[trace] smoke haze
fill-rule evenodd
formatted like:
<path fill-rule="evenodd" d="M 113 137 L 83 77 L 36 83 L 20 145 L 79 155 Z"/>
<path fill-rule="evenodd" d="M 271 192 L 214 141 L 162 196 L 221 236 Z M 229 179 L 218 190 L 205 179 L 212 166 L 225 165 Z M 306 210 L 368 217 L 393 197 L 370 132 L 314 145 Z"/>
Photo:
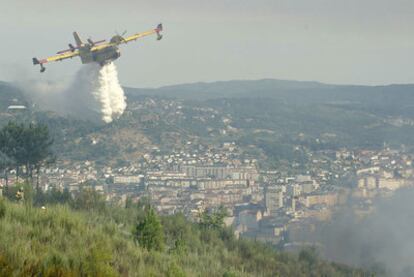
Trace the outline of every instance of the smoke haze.
<path fill-rule="evenodd" d="M 18 83 L 18 85 L 42 110 L 50 110 L 62 115 L 69 115 L 78 119 L 87 120 L 98 123 L 109 123 L 118 118 L 122 115 L 126 107 L 124 92 L 119 82 L 116 67 L 112 62 L 102 67 L 95 63 L 82 66 L 71 82 L 62 82 L 58 84 L 42 82 Z"/>
<path fill-rule="evenodd" d="M 376 200 L 375 209 L 374 213 L 361 220 L 357 220 L 357 218 L 353 213 L 345 211 L 330 223 L 323 227 L 317 235 L 318 241 L 322 243 L 323 247 L 322 255 L 331 260 L 351 265 L 379 269 L 384 269 L 392 276 L 414 276 L 414 238 L 413 234 L 414 226 L 414 205 L 411 203 L 414 198 L 414 188 L 398 190 L 393 196 Z"/>

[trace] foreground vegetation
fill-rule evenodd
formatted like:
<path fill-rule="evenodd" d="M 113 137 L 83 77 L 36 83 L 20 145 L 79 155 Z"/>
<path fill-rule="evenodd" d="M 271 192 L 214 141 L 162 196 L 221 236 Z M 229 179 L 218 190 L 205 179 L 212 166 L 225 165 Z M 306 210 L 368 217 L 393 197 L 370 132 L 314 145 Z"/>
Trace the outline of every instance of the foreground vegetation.
<path fill-rule="evenodd" d="M 213 215 L 203 215 L 201 223 L 190 223 L 181 215 L 159 217 L 149 206 L 129 203 L 125 208 L 100 205 L 99 197 L 92 197 L 89 191 L 85 195 L 69 201 L 65 204 L 50 204 L 42 208 L 24 201 L 16 202 L 0 198 L 0 276 L 371 276 L 361 271 L 319 260 L 314 251 L 306 250 L 297 255 L 282 253 L 256 242 L 235 239 L 231 231 L 218 223 L 221 217 Z"/>

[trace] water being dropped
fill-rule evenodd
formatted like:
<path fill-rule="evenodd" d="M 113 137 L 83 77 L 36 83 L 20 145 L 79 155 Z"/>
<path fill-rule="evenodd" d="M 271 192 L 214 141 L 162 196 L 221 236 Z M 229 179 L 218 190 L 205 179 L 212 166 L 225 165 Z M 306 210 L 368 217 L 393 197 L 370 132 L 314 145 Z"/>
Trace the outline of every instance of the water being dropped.
<path fill-rule="evenodd" d="M 74 81 L 64 93 L 64 98 L 66 101 L 64 104 L 65 113 L 79 118 L 96 122 L 100 122 L 109 123 L 122 115 L 126 107 L 126 104 L 124 92 L 119 82 L 116 66 L 112 63 L 102 66 L 95 64 L 88 64 L 82 67 L 76 75 Z"/>

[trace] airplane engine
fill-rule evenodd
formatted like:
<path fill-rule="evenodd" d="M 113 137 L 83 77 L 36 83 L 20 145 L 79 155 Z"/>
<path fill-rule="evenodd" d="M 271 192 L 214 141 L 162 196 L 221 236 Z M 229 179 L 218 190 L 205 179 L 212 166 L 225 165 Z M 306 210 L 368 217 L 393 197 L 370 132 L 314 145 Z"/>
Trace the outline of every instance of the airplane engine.
<path fill-rule="evenodd" d="M 118 50 L 113 54 L 113 58 L 111 59 L 115 60 L 118 59 L 121 55 L 120 51 Z"/>

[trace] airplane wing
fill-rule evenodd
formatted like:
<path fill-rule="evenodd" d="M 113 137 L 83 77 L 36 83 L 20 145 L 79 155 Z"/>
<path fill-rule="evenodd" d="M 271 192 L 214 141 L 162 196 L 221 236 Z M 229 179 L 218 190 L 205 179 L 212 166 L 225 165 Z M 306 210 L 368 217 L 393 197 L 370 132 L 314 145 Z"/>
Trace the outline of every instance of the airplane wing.
<path fill-rule="evenodd" d="M 156 36 L 159 41 L 162 37 L 163 36 L 159 33 L 163 30 L 162 24 L 158 24 L 158 26 L 154 29 L 144 32 L 135 34 L 125 38 L 120 35 L 116 35 L 108 42 L 98 45 L 93 46 L 91 49 L 92 52 L 100 50 L 108 47 L 115 46 L 121 44 L 125 44 L 129 42 L 134 41 L 140 38 L 154 34 L 158 35 Z"/>
<path fill-rule="evenodd" d="M 77 49 L 76 51 L 70 52 L 66 52 L 53 56 L 44 59 L 38 60 L 37 58 L 33 58 L 33 64 L 35 65 L 39 64 L 41 68 L 41 70 L 39 71 L 43 72 L 45 71 L 45 67 L 42 65 L 49 62 L 59 61 L 74 57 L 79 56 L 79 52 Z"/>
<path fill-rule="evenodd" d="M 128 37 L 124 38 L 121 41 L 120 39 L 120 44 L 122 43 L 126 43 L 137 40 L 137 39 L 154 34 L 157 34 L 157 38 L 159 41 L 162 37 L 163 36 L 159 33 L 163 30 L 162 24 L 158 24 L 157 28 L 144 32 L 140 33 L 137 33 Z"/>
<path fill-rule="evenodd" d="M 92 52 L 103 49 L 109 47 L 113 45 L 112 43 L 102 43 L 104 44 L 97 45 L 92 47 L 91 50 Z"/>
<path fill-rule="evenodd" d="M 53 56 L 47 58 L 39 61 L 42 63 L 43 60 L 43 64 L 44 63 L 56 61 L 60 61 L 65 59 L 72 58 L 79 55 L 79 51 L 75 51 L 73 52 L 67 52 Z"/>

